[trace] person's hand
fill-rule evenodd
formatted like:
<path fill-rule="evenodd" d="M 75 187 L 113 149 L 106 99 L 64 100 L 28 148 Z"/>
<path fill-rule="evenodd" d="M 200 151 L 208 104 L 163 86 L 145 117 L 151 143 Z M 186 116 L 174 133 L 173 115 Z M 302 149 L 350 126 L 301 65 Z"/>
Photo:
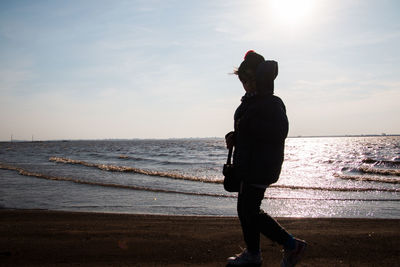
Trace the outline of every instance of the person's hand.
<path fill-rule="evenodd" d="M 232 131 L 227 134 L 225 136 L 226 145 L 227 149 L 232 149 L 234 145 L 234 132 Z"/>

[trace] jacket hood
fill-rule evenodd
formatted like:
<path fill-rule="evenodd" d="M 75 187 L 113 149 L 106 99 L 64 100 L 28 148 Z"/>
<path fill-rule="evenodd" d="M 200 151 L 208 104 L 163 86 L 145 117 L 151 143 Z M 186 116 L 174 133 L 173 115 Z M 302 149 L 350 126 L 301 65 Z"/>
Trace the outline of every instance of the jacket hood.
<path fill-rule="evenodd" d="M 256 75 L 256 82 L 257 90 L 259 93 L 266 94 L 273 94 L 274 92 L 274 81 L 278 74 L 278 63 L 272 60 L 268 60 L 261 63 L 257 66 Z"/>

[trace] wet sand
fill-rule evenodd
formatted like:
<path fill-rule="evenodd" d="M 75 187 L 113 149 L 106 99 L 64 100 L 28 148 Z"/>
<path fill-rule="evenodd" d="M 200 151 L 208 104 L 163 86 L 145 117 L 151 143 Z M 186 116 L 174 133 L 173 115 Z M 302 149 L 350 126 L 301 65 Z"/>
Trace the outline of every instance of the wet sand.
<path fill-rule="evenodd" d="M 227 257 L 239 252 L 244 245 L 241 234 L 238 218 L 214 217 L 135 215 L 92 213 L 62 212 L 33 210 L 0 210 L 0 266 L 7 266 L 69 266 L 73 265 L 88 266 L 191 266 L 199 265 L 206 266 L 225 266 Z M 280 218 L 279 222 L 295 235 L 308 241 L 309 247 L 304 259 L 298 266 L 397 266 L 400 262 L 400 220 L 362 219 Z M 262 237 L 261 242 L 264 261 L 263 266 L 278 266 L 282 256 L 280 246 Z"/>

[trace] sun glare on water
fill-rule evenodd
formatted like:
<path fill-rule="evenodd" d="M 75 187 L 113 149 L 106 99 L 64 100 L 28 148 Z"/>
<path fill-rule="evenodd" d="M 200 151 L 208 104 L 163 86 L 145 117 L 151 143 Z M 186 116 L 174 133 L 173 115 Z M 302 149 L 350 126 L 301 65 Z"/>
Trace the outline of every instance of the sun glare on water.
<path fill-rule="evenodd" d="M 300 24 L 304 23 L 312 14 L 315 6 L 315 0 L 270 0 L 268 2 L 270 10 L 277 21 L 283 24 L 291 25 Z"/>

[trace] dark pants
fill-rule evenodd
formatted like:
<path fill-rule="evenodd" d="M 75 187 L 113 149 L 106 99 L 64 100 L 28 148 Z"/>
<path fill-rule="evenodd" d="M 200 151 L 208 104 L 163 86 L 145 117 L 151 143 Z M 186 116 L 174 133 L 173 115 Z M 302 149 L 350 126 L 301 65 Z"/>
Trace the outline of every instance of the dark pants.
<path fill-rule="evenodd" d="M 260 232 L 271 240 L 283 245 L 284 245 L 290 237 L 290 234 L 271 217 L 259 208 L 264 197 L 265 189 L 259 188 L 249 185 L 243 184 L 242 189 L 238 196 L 237 209 L 242 228 L 244 238 L 247 248 L 250 252 L 258 252 L 260 249 Z"/>

